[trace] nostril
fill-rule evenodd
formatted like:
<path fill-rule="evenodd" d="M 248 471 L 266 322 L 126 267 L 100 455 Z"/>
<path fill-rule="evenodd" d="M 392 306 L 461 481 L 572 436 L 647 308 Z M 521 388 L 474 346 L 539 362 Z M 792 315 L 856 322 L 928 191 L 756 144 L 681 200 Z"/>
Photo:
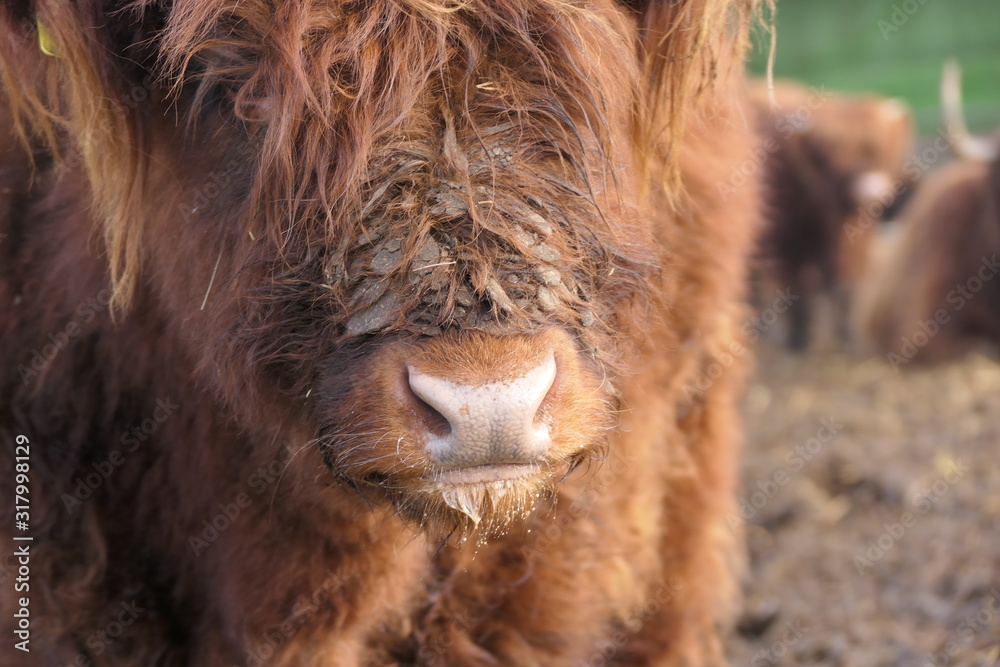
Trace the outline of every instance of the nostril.
<path fill-rule="evenodd" d="M 451 433 L 452 428 L 450 423 L 446 417 L 418 393 L 408 381 L 407 385 L 414 409 L 423 424 L 429 432 L 440 437 L 444 437 Z"/>
<path fill-rule="evenodd" d="M 536 405 L 534 413 L 531 418 L 534 423 L 544 422 L 556 399 L 558 381 L 558 371 L 553 363 L 553 370 L 551 374 L 543 378 L 540 386 L 540 390 L 541 399 L 536 401 Z"/>

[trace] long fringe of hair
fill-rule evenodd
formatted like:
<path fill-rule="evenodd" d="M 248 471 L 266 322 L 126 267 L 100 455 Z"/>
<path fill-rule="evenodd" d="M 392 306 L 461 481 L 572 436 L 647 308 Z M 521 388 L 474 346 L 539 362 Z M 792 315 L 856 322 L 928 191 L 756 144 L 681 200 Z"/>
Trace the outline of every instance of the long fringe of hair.
<path fill-rule="evenodd" d="M 145 104 L 126 105 L 132 87 L 145 86 L 166 111 L 172 103 L 193 123 L 212 90 L 223 85 L 250 123 L 264 117 L 257 130 L 258 154 L 252 201 L 269 234 L 287 243 L 289 224 L 322 225 L 328 239 L 337 239 L 372 199 L 366 189 L 375 142 L 399 126 L 435 79 L 466 78 L 442 83 L 439 90 L 469 89 L 491 84 L 509 116 L 549 114 L 566 135 L 578 134 L 581 119 L 604 119 L 607 106 L 600 83 L 612 72 L 637 78 L 630 133 L 645 161 L 676 150 L 691 96 L 712 83 L 720 63 L 738 62 L 757 0 L 695 0 L 632 2 L 624 14 L 611 5 L 595 10 L 567 0 L 389 0 L 366 2 L 246 0 L 225 2 L 134 0 L 130 2 L 37 0 L 32 7 L 0 2 L 6 38 L 0 44 L 0 74 L 20 132 L 27 140 L 40 140 L 56 151 L 78 151 L 91 183 L 96 210 L 103 222 L 116 308 L 128 306 L 142 261 L 143 180 L 148 158 Z M 542 107 L 536 99 L 525 99 L 515 70 L 489 81 L 473 80 L 482 60 L 499 46 L 519 56 L 540 85 L 579 108 Z M 610 52 L 579 57 L 583 30 L 601 34 Z M 45 25 L 60 57 L 45 57 L 34 45 L 37 23 Z M 636 48 L 641 71 L 631 73 L 616 62 L 615 48 Z M 635 43 L 622 44 L 623 21 L 634 21 Z M 611 127 L 590 127 L 599 144 L 610 141 Z M 567 141 L 572 150 L 585 151 L 580 141 Z"/>

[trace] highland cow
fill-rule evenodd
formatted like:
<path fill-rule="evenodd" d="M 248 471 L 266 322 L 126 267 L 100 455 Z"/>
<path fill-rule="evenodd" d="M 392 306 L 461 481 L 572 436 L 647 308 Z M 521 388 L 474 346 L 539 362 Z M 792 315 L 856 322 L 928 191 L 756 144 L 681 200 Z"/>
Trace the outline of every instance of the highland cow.
<path fill-rule="evenodd" d="M 870 95 L 847 95 L 820 89 L 808 89 L 794 82 L 778 81 L 772 90 L 763 82 L 754 82 L 753 96 L 761 117 L 766 149 L 771 153 L 766 164 L 767 196 L 765 206 L 766 223 L 760 238 L 756 263 L 761 283 L 790 291 L 793 296 L 788 313 L 787 344 L 791 349 L 803 349 L 809 344 L 812 315 L 818 295 L 828 296 L 837 307 L 836 324 L 840 339 L 848 339 L 850 300 L 863 270 L 863 264 L 876 220 L 894 211 L 911 178 L 903 172 L 913 139 L 914 125 L 910 111 L 902 101 Z"/>
<path fill-rule="evenodd" d="M 0 605 L 4 626 L 3 665 L 519 665 L 705 665 L 723 662 L 719 625 L 733 592 L 730 573 L 738 536 L 730 527 L 738 426 L 734 404 L 744 358 L 736 332 L 756 204 L 752 190 L 722 201 L 715 186 L 754 145 L 755 137 L 738 98 L 750 0 L 633 1 L 511 0 L 35 0 L 3 3 L 0 62 L 5 90 L 0 237 L 0 439 L 4 446 L 2 537 L 29 550 L 30 586 L 15 591 L 18 559 L 7 559 Z M 30 508 L 14 517 L 21 490 Z"/>
<path fill-rule="evenodd" d="M 942 78 L 942 106 L 945 113 L 946 136 L 959 160 L 928 176 L 901 214 L 898 230 L 880 250 L 882 256 L 868 278 L 865 299 L 859 304 L 856 318 L 863 337 L 871 348 L 884 356 L 894 369 L 915 360 L 935 361 L 957 356 L 978 341 L 1000 343 L 1000 200 L 1000 141 L 971 136 L 966 128 L 961 104 L 960 75 L 956 64 L 948 64 Z"/>

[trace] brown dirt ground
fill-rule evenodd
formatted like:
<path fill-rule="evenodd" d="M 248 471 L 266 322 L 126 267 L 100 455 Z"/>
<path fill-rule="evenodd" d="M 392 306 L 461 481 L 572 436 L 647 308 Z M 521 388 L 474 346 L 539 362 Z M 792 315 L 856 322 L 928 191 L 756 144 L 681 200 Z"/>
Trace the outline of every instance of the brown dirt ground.
<path fill-rule="evenodd" d="M 744 522 L 750 561 L 744 583 L 744 610 L 731 651 L 732 665 L 916 666 L 982 666 L 1000 663 L 1000 363 L 976 353 L 951 364 L 894 371 L 884 362 L 830 351 L 794 355 L 763 342 L 757 351 L 757 372 L 749 384 L 744 411 L 748 434 L 741 476 L 749 521 Z"/>

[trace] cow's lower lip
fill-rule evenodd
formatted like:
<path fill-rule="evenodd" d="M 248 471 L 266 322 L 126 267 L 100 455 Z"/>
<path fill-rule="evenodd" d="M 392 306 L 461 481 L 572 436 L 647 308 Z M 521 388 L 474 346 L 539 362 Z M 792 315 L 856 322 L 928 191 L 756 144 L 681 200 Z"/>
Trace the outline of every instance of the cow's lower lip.
<path fill-rule="evenodd" d="M 485 484 L 522 479 L 536 474 L 539 470 L 538 466 L 530 464 L 504 464 L 502 465 L 483 465 L 442 471 L 434 473 L 430 480 L 437 486 L 453 486 L 479 484 Z"/>

